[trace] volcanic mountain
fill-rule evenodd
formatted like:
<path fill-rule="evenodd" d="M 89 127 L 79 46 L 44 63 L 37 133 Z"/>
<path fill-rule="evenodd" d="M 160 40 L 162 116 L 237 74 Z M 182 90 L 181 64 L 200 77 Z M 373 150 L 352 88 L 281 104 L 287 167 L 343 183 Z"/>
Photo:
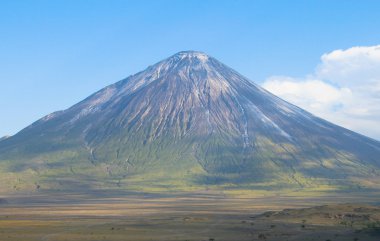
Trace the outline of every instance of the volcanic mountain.
<path fill-rule="evenodd" d="M 334 185 L 340 186 L 365 185 L 369 186 L 380 177 L 380 146 L 379 142 L 333 124 L 315 116 L 275 96 L 212 57 L 201 52 L 185 51 L 176 54 L 132 76 L 104 88 L 66 110 L 55 112 L 44 117 L 13 136 L 0 141 L 0 165 L 4 184 L 17 189 L 37 186 L 42 189 L 99 188 L 143 188 L 147 187 L 187 189 L 213 185 L 220 187 L 265 188 L 277 188 L 293 186 Z"/>

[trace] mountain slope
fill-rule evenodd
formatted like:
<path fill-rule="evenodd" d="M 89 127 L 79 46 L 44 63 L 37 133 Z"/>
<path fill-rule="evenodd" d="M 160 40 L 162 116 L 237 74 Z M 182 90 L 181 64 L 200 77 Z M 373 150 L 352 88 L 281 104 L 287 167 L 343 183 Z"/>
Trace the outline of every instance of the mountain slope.
<path fill-rule="evenodd" d="M 15 135 L 0 142 L 0 166 L 4 173 L 11 173 L 20 179 L 31 178 L 42 188 L 66 188 L 73 183 L 91 188 L 102 186 L 114 186 L 121 188 L 156 186 L 167 188 L 185 188 L 209 185 L 246 187 L 244 188 L 266 187 L 305 186 L 326 184 L 331 185 L 372 185 L 372 181 L 379 177 L 380 159 L 380 143 L 323 120 L 271 94 L 215 59 L 201 52 L 185 51 L 176 54 L 140 72 L 101 90 L 68 109 L 47 115 Z"/>

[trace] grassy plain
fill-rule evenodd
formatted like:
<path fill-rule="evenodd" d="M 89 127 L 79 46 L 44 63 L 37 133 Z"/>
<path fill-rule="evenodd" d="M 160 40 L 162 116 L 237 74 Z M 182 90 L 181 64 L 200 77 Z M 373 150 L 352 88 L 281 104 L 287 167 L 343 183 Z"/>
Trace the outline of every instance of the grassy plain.
<path fill-rule="evenodd" d="M 164 241 L 204 241 L 286 240 L 329 240 L 333 241 L 346 240 L 380 240 L 379 232 L 380 222 L 380 208 L 367 204 L 378 205 L 380 201 L 378 194 L 369 192 L 338 194 L 332 193 L 318 194 L 295 192 L 282 193 L 244 192 L 240 195 L 222 192 L 180 193 L 155 194 L 151 193 L 111 193 L 104 192 L 87 194 L 63 194 L 43 193 L 26 196 L 20 195 L 7 196 L 0 199 L 0 241 L 95 241 L 99 240 Z M 306 208 L 328 203 L 328 207 Z M 353 205 L 336 205 L 339 203 L 362 203 Z M 278 212 L 284 209 L 293 209 Z"/>

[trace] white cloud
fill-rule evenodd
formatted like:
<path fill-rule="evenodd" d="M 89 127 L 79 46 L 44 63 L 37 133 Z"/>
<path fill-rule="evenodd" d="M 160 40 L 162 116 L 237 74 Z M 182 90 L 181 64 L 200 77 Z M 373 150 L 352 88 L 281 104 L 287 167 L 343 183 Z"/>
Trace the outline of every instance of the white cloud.
<path fill-rule="evenodd" d="M 317 67 L 316 74 L 319 78 L 333 81 L 340 84 L 359 85 L 367 81 L 380 80 L 380 45 L 377 46 L 365 47 L 355 47 L 345 50 L 336 50 L 330 53 L 324 54 L 321 58 L 321 64 Z"/>
<path fill-rule="evenodd" d="M 321 62 L 316 68 L 315 72 L 304 78 L 296 78 L 280 76 L 274 76 L 269 78 L 262 84 L 264 88 L 288 101 L 297 105 L 309 111 L 314 114 L 344 127 L 374 138 L 380 140 L 380 45 L 368 47 L 355 47 L 344 50 L 338 50 L 322 55 Z"/>

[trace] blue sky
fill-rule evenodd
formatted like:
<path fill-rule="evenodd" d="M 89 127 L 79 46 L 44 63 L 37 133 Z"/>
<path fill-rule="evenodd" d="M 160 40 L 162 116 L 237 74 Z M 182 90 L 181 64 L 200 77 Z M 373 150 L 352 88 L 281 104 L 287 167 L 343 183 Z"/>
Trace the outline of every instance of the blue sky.
<path fill-rule="evenodd" d="M 259 84 L 275 84 L 279 81 L 292 81 L 298 83 L 308 81 L 310 76 L 341 89 L 345 88 L 344 84 L 332 81 L 329 76 L 321 78 L 315 70 L 321 63 L 321 55 L 340 49 L 347 50 L 357 46 L 375 46 L 380 44 L 380 1 L 327 0 L 311 1 L 237 1 L 211 1 L 199 0 L 156 1 L 76 0 L 33 1 L 1 0 L 0 5 L 0 82 L 1 86 L 0 105 L 0 135 L 13 134 L 34 121 L 51 112 L 67 108 L 104 86 L 115 82 L 181 50 L 199 50 L 210 54 Z M 366 135 L 366 130 L 352 128 Z M 274 81 L 272 76 L 282 76 Z"/>

